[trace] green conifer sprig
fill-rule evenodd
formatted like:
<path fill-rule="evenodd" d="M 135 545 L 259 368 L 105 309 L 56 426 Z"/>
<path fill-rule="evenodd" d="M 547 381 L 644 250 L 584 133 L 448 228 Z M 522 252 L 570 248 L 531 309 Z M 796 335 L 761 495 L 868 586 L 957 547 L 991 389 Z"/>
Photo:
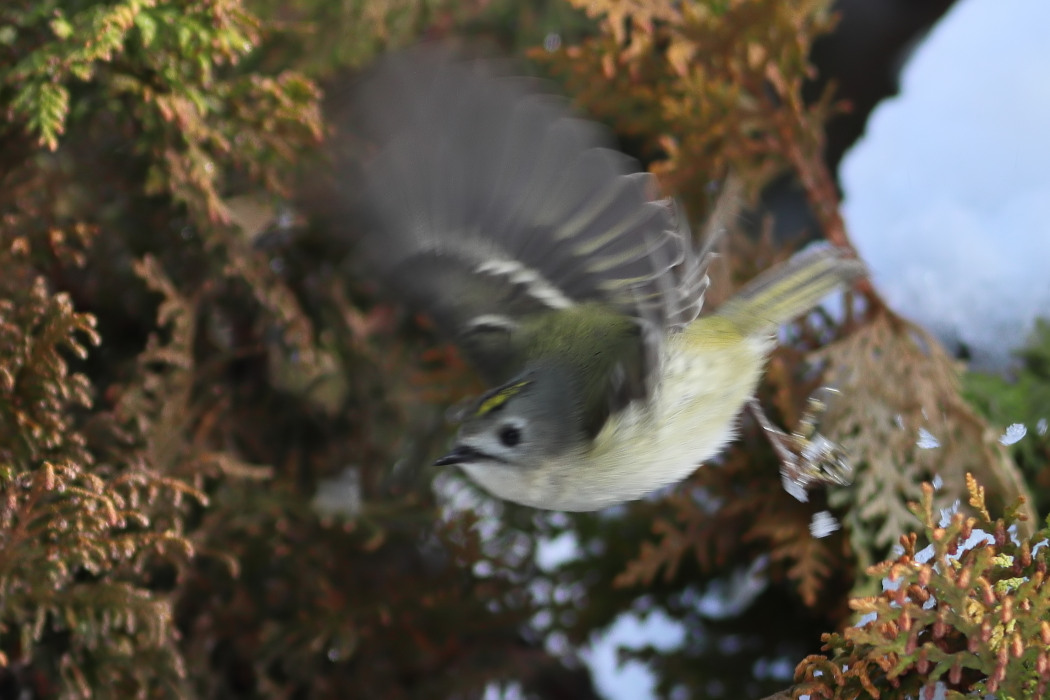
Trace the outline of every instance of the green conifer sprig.
<path fill-rule="evenodd" d="M 828 656 L 810 656 L 797 667 L 795 697 L 806 694 L 816 698 L 847 698 L 918 697 L 939 682 L 945 684 L 950 699 L 989 694 L 1004 698 L 1043 698 L 1050 684 L 1050 587 L 1046 578 L 1050 565 L 1050 524 L 1028 537 L 1018 537 L 1016 525 L 1024 517 L 1019 503 L 995 520 L 987 511 L 984 489 L 968 474 L 969 504 L 978 515 L 942 514 L 934 507 L 934 487 L 924 483 L 922 501 L 912 507 L 923 526 L 922 540 L 930 544 L 921 550 L 916 532 L 901 538 L 902 555 L 871 568 L 868 575 L 885 578 L 887 588 L 879 595 L 852 600 L 851 609 L 866 616 L 859 625 L 823 637 Z"/>

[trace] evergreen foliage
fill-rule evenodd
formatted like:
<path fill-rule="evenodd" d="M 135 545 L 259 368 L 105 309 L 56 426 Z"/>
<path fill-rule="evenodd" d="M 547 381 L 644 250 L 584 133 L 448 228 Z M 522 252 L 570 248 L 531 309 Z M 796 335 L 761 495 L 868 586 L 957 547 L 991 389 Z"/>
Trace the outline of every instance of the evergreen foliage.
<path fill-rule="evenodd" d="M 810 398 L 824 383 L 840 389 L 817 430 L 853 454 L 855 484 L 798 502 L 782 489 L 777 458 L 757 425 L 745 419 L 735 447 L 672 491 L 598 514 L 550 514 L 492 501 L 461 477 L 427 468 L 447 436 L 443 407 L 479 389 L 451 349 L 437 345 L 427 324 L 379 298 L 352 254 L 356 194 L 330 179 L 366 148 L 345 125 L 345 86 L 376 53 L 428 36 L 496 41 L 561 82 L 583 110 L 607 122 L 699 219 L 709 206 L 710 184 L 732 170 L 751 194 L 784 172 L 798 179 L 827 239 L 848 246 L 832 175 L 822 161 L 823 123 L 839 106 L 830 92 L 812 103 L 801 99 L 812 41 L 835 25 L 827 0 L 453 2 L 442 0 L 9 0 L 0 7 L 0 489 L 0 697 L 460 698 L 496 691 L 536 698 L 595 697 L 579 649 L 626 611 L 662 614 L 684 625 L 682 646 L 625 651 L 653 669 L 661 697 L 755 697 L 792 685 L 788 669 L 801 659 L 794 690 L 818 697 L 887 697 L 941 680 L 954 690 L 1033 698 L 1046 683 L 1046 529 L 1033 532 L 1036 508 L 1047 506 L 1046 437 L 1013 447 L 1021 472 L 986 423 L 959 395 L 959 369 L 926 333 L 893 315 L 870 288 L 846 299 L 844 319 L 818 311 L 789 329 L 759 396 L 783 427 L 799 430 Z M 1028 349 L 1017 383 L 968 379 L 976 404 L 998 422 L 1035 422 L 1046 413 L 1046 338 Z M 716 305 L 736 283 L 791 252 L 735 235 L 708 299 Z M 539 566 L 537 544 L 559 537 L 576 544 L 572 558 Z M 844 527 L 826 538 L 812 535 L 813 518 L 830 508 Z M 934 514 L 959 498 L 971 506 L 941 525 Z M 942 450 L 917 448 L 920 428 L 940 438 Z M 960 544 L 979 528 L 993 543 L 965 550 Z M 923 561 L 914 529 L 934 547 Z M 851 610 L 878 616 L 855 628 Z M 879 590 L 887 576 L 904 582 L 896 590 Z M 879 565 L 899 540 L 904 552 Z"/>
<path fill-rule="evenodd" d="M 1023 437 L 1012 442 L 1009 449 L 1031 486 L 1037 510 L 1041 513 L 1050 512 L 1050 320 L 1038 318 L 1027 345 L 1017 352 L 1018 365 L 1007 378 L 992 373 L 970 372 L 964 376 L 965 395 L 992 423 L 1006 430 L 1008 426 L 1018 425 L 1026 429 Z"/>
<path fill-rule="evenodd" d="M 930 544 L 920 550 L 916 533 L 901 537 L 902 555 L 871 568 L 869 574 L 884 578 L 882 595 L 852 600 L 851 608 L 867 616 L 856 626 L 825 636 L 825 648 L 834 653 L 831 658 L 816 656 L 806 659 L 796 670 L 796 696 L 866 698 L 931 696 L 934 682 L 945 685 L 948 698 L 963 698 L 975 693 L 1007 698 L 1044 698 L 1050 683 L 1050 588 L 1047 584 L 1050 526 L 1029 537 L 1018 537 L 1013 524 L 1022 516 L 1016 506 L 1007 510 L 1004 518 L 994 519 L 987 510 L 983 488 L 968 474 L 969 502 L 977 517 L 940 512 L 934 507 L 934 487 L 924 483 L 922 501 L 912 509 L 923 524 L 923 539 Z"/>

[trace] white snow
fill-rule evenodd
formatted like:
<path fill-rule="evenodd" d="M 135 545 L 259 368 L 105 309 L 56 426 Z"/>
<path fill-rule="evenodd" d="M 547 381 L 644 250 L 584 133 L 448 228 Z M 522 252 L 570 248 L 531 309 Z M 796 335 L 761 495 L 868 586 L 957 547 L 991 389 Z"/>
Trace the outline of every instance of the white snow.
<path fill-rule="evenodd" d="M 901 97 L 884 102 L 872 115 L 866 135 L 844 159 L 841 175 L 845 193 L 844 213 L 854 241 L 870 267 L 877 287 L 894 308 L 932 330 L 949 343 L 961 341 L 972 349 L 976 366 L 1002 366 L 1030 331 L 1034 316 L 1050 311 L 1050 142 L 1046 127 L 1050 106 L 1050 49 L 1044 29 L 1050 24 L 1050 4 L 1044 0 L 965 0 L 955 6 L 917 50 L 903 72 Z"/>

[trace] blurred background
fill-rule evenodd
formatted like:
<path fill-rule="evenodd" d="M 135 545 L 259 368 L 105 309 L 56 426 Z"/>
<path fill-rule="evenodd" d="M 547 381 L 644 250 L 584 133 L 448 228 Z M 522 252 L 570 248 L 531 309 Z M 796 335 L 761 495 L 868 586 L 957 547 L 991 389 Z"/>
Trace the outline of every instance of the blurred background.
<path fill-rule="evenodd" d="M 1042 525 L 1050 500 L 1050 325 L 1050 262 L 1048 144 L 1041 131 L 1050 95 L 1046 2 L 975 0 L 590 0 L 11 0 L 0 14 L 0 698 L 713 698 L 902 696 L 925 687 L 1037 697 L 1048 673 L 1040 620 L 1050 613 L 1034 572 L 1047 564 Z M 699 231 L 720 182 L 731 171 L 744 182 L 748 202 L 728 240 L 708 301 L 714 306 L 755 273 L 817 238 L 857 248 L 873 280 L 785 329 L 758 398 L 786 431 L 798 429 L 811 396 L 826 384 L 838 389 L 816 429 L 850 452 L 856 481 L 797 501 L 782 490 L 778 461 L 758 427 L 745 417 L 733 448 L 674 489 L 596 514 L 550 514 L 494 501 L 456 472 L 429 467 L 451 436 L 444 409 L 482 387 L 426 320 L 392 302 L 354 254 L 363 222 L 356 182 L 369 146 L 356 131 L 352 86 L 376 56 L 422 40 L 471 42 L 508 56 L 614 131 L 622 148 L 679 198 Z M 982 632 L 1003 621 L 1003 606 L 1029 612 L 1007 635 Z M 982 555 L 972 545 L 973 528 L 992 533 Z"/>

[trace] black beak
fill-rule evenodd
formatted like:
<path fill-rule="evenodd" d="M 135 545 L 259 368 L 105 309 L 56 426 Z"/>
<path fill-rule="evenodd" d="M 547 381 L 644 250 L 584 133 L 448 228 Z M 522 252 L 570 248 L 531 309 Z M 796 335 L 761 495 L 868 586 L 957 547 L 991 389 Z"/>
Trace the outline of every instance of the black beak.
<path fill-rule="evenodd" d="M 457 445 L 447 454 L 433 462 L 434 466 L 446 466 L 457 465 L 477 461 L 485 456 L 479 451 L 468 446 Z"/>
<path fill-rule="evenodd" d="M 446 466 L 466 464 L 479 461 L 500 462 L 506 461 L 498 456 L 491 455 L 472 447 L 461 445 L 456 445 L 448 454 L 436 460 L 433 464 L 435 466 Z"/>

